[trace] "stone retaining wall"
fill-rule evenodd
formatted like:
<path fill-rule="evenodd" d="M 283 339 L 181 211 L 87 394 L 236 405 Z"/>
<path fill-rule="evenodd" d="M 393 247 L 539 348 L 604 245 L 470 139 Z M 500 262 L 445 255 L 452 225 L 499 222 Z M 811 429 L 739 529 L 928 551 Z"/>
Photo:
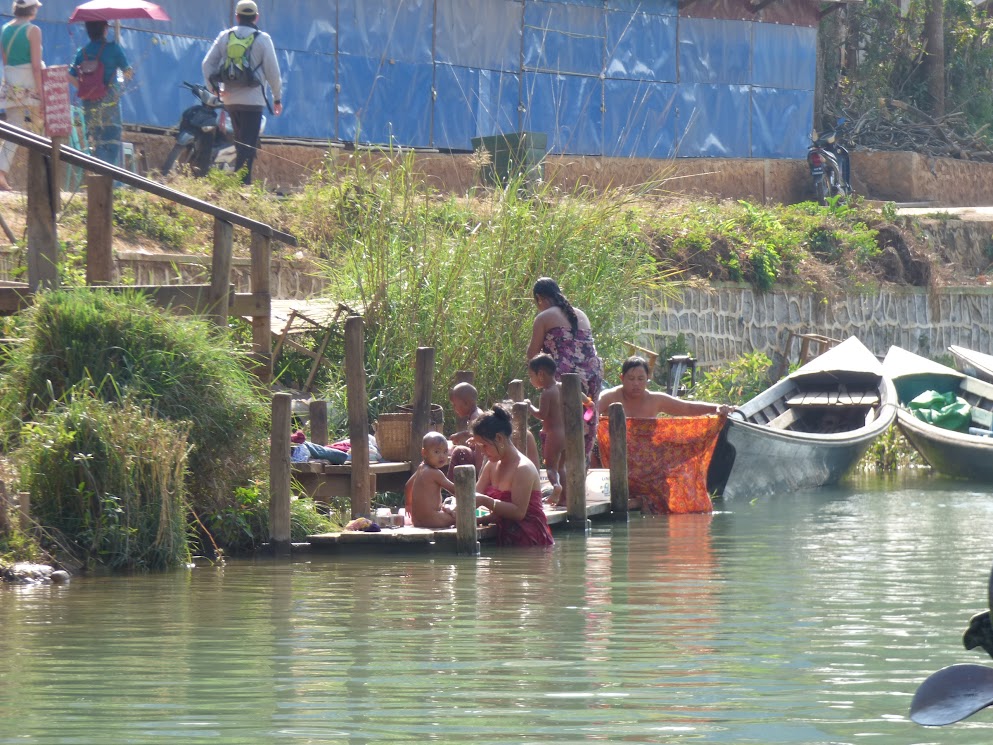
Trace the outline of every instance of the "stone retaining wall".
<path fill-rule="evenodd" d="M 876 293 L 852 293 L 825 301 L 815 294 L 798 291 L 759 292 L 747 286 L 724 284 L 709 288 L 685 288 L 678 300 L 665 303 L 658 297 L 640 297 L 635 310 L 640 346 L 660 350 L 683 333 L 688 349 L 702 367 L 721 365 L 750 352 L 762 352 L 772 358 L 776 352 L 783 353 L 789 333 L 815 333 L 839 340 L 855 334 L 874 353 L 881 356 L 894 344 L 918 353 L 940 355 L 951 344 L 993 354 L 993 287 L 946 288 L 930 291 L 918 288 L 887 289 Z"/>

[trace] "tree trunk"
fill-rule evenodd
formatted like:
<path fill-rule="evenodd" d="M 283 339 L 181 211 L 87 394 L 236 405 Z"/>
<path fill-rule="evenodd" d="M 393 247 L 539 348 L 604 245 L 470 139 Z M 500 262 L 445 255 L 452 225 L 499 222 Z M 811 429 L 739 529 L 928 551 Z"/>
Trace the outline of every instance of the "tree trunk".
<path fill-rule="evenodd" d="M 945 112 L 945 66 L 943 16 L 943 0 L 928 0 L 924 26 L 925 42 L 924 70 L 926 76 L 929 99 L 929 113 L 936 118 L 944 116 Z"/>

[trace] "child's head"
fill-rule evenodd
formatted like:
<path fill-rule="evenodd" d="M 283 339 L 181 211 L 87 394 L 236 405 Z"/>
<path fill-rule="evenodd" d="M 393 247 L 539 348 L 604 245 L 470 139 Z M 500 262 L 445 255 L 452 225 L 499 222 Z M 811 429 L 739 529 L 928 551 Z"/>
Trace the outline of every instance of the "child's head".
<path fill-rule="evenodd" d="M 425 434 L 422 440 L 422 458 L 427 465 L 436 468 L 442 468 L 448 463 L 448 442 L 444 435 L 437 432 L 432 431 Z"/>
<path fill-rule="evenodd" d="M 462 418 L 468 417 L 477 410 L 478 394 L 476 389 L 472 384 L 465 382 L 461 382 L 454 386 L 450 392 L 450 401 L 457 417 Z"/>
<path fill-rule="evenodd" d="M 554 359 L 549 355 L 544 352 L 533 357 L 528 363 L 530 381 L 535 388 L 545 388 L 553 381 L 556 369 L 556 364 Z"/>

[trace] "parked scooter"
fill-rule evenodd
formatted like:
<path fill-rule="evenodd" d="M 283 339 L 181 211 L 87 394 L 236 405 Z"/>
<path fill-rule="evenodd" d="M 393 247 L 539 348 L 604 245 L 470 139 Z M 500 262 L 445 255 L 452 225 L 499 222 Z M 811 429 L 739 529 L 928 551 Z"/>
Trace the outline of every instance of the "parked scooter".
<path fill-rule="evenodd" d="M 174 145 L 162 167 L 162 174 L 167 175 L 177 164 L 188 163 L 194 176 L 203 176 L 211 168 L 233 172 L 237 156 L 234 138 L 229 116 L 223 107 L 222 101 L 205 86 L 184 81 L 183 86 L 189 89 L 198 102 L 183 112 Z M 264 131 L 266 119 L 263 115 L 260 133 Z"/>
<path fill-rule="evenodd" d="M 842 196 L 844 198 L 850 196 L 852 192 L 850 181 L 850 160 L 848 150 L 839 142 L 836 130 L 830 130 L 819 134 L 815 131 L 811 135 L 812 143 L 808 148 L 807 160 L 814 186 L 817 201 L 822 205 L 827 205 L 830 197 Z M 844 123 L 844 118 L 838 121 L 838 128 Z"/>

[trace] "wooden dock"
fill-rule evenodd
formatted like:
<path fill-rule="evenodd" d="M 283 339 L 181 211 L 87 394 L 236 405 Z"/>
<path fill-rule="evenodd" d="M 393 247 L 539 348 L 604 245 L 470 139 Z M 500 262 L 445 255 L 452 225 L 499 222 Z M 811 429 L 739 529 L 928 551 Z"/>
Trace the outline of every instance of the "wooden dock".
<path fill-rule="evenodd" d="M 348 531 L 311 535 L 306 538 L 312 550 L 322 552 L 334 552 L 346 548 L 350 552 L 354 549 L 368 548 L 379 550 L 384 548 L 423 549 L 437 548 L 450 553 L 456 549 L 457 528 L 437 530 L 406 526 L 401 528 L 383 528 L 380 532 Z M 587 492 L 585 505 L 587 518 L 612 516 L 613 512 L 608 489 L 603 488 L 609 481 L 609 469 L 590 469 L 587 476 Z M 569 515 L 567 508 L 554 507 L 546 505 L 544 510 L 548 524 L 552 529 L 568 527 Z M 484 542 L 496 540 L 496 527 L 490 524 L 476 527 L 477 541 Z"/>

